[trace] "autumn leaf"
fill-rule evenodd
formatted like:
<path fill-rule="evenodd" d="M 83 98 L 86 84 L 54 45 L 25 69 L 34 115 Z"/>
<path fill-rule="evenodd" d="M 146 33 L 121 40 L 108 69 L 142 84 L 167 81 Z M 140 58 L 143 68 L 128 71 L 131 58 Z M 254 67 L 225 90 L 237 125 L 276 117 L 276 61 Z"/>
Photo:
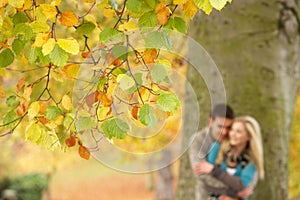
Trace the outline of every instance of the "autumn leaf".
<path fill-rule="evenodd" d="M 144 51 L 143 55 L 143 59 L 145 63 L 155 63 L 155 59 L 157 56 L 157 50 L 152 48 L 153 49 L 148 49 Z"/>
<path fill-rule="evenodd" d="M 28 116 L 29 120 L 33 119 L 39 112 L 40 108 L 40 104 L 37 100 L 36 102 L 34 102 L 29 106 L 28 111 Z"/>
<path fill-rule="evenodd" d="M 119 31 L 123 32 L 127 35 L 131 34 L 132 33 L 137 29 L 137 25 L 132 21 L 127 21 L 129 22 L 126 22 L 120 25 L 118 29 Z"/>
<path fill-rule="evenodd" d="M 101 121 L 106 119 L 107 117 L 111 112 L 111 107 L 102 106 L 97 109 L 97 114 L 98 120 L 102 120 Z"/>
<path fill-rule="evenodd" d="M 90 156 L 90 152 L 86 147 L 81 145 L 80 147 L 79 145 L 79 150 L 78 151 L 80 156 L 85 159 L 88 160 L 89 160 Z"/>
<path fill-rule="evenodd" d="M 133 106 L 132 111 L 131 109 L 131 114 L 134 119 L 138 120 L 138 115 L 139 107 L 137 106 Z"/>
<path fill-rule="evenodd" d="M 39 101 L 40 106 L 39 113 L 40 114 L 44 114 L 45 113 L 48 106 L 47 104 L 41 101 Z"/>
<path fill-rule="evenodd" d="M 39 118 L 38 116 L 39 121 L 43 124 L 46 124 L 50 121 L 48 120 L 44 117 L 40 116 Z"/>
<path fill-rule="evenodd" d="M 4 88 L 1 84 L 0 87 L 0 98 L 5 98 L 6 97 L 6 93 Z"/>
<path fill-rule="evenodd" d="M 174 0 L 173 3 L 177 5 L 180 5 L 186 3 L 187 0 Z"/>
<path fill-rule="evenodd" d="M 67 77 L 72 79 L 76 78 L 79 70 L 79 65 L 77 64 L 71 64 L 64 66 L 63 70 L 65 73 Z"/>
<path fill-rule="evenodd" d="M 167 7 L 165 2 L 161 2 L 163 3 L 158 4 L 155 10 L 155 11 L 157 15 L 157 19 L 160 24 L 163 25 L 167 24 L 169 17 L 171 13 L 171 10 Z"/>
<path fill-rule="evenodd" d="M 69 96 L 68 95 L 64 95 L 62 99 L 62 104 L 63 108 L 65 108 L 67 110 L 71 110 L 72 108 L 72 102 Z"/>
<path fill-rule="evenodd" d="M 115 11 L 112 9 L 104 9 L 103 14 L 106 18 L 114 18 L 115 16 Z"/>
<path fill-rule="evenodd" d="M 71 136 L 65 140 L 65 142 L 68 147 L 72 147 L 75 146 L 76 142 L 76 137 L 75 136 Z"/>
<path fill-rule="evenodd" d="M 58 46 L 65 51 L 74 55 L 78 54 L 79 52 L 79 45 L 76 39 L 72 38 L 70 39 L 58 39 L 57 42 Z"/>
<path fill-rule="evenodd" d="M 92 54 L 92 52 L 90 51 L 86 51 L 88 52 L 82 52 L 81 55 L 83 58 L 87 58 L 91 56 Z"/>
<path fill-rule="evenodd" d="M 24 116 L 25 113 L 28 107 L 28 103 L 26 102 L 22 103 L 24 104 L 20 104 L 17 108 L 17 112 L 16 110 L 17 114 L 21 117 Z"/>
<path fill-rule="evenodd" d="M 73 12 L 69 11 L 62 13 L 59 20 L 60 20 L 61 24 L 65 26 L 70 27 L 78 25 L 78 19 L 77 15 Z"/>
<path fill-rule="evenodd" d="M 16 92 L 18 93 L 25 85 L 26 77 L 24 77 L 20 79 L 19 78 L 18 83 L 16 87 Z"/>
<path fill-rule="evenodd" d="M 99 92 L 97 98 L 100 102 L 101 100 L 101 104 L 104 106 L 110 106 L 112 104 L 112 100 L 103 92 Z"/>
<path fill-rule="evenodd" d="M 85 101 L 88 106 L 91 107 L 93 106 L 93 104 L 99 101 L 98 97 L 99 93 L 100 92 L 96 91 L 86 96 Z"/>
<path fill-rule="evenodd" d="M 46 43 L 44 43 L 42 47 L 42 52 L 44 56 L 45 54 L 45 56 L 51 53 L 53 50 L 55 46 L 55 39 L 51 38 L 49 39 L 48 39 Z"/>
<path fill-rule="evenodd" d="M 183 10 L 186 15 L 190 18 L 193 18 L 197 12 L 198 10 L 197 6 L 195 5 L 194 0 L 187 0 L 187 1 L 183 6 Z"/>

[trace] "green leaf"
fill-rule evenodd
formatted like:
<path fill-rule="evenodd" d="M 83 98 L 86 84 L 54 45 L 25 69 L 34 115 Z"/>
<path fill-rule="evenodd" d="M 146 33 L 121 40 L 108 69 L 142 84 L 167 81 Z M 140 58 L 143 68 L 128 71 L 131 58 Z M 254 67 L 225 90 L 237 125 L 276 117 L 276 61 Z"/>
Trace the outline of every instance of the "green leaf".
<path fill-rule="evenodd" d="M 106 43 L 113 42 L 117 42 L 122 41 L 121 34 L 116 30 L 112 28 L 105 28 L 99 35 L 100 42 Z"/>
<path fill-rule="evenodd" d="M 19 55 L 23 49 L 25 45 L 26 44 L 22 41 L 18 39 L 15 39 L 12 44 L 12 48 L 16 55 Z"/>
<path fill-rule="evenodd" d="M 97 85 L 97 88 L 98 90 L 103 92 L 106 84 L 108 83 L 108 78 L 106 77 L 99 79 L 99 81 Z"/>
<path fill-rule="evenodd" d="M 166 78 L 167 74 L 167 73 L 164 66 L 160 64 L 155 64 L 152 69 L 151 71 L 151 75 L 152 79 L 155 83 L 159 83 L 163 81 Z"/>
<path fill-rule="evenodd" d="M 30 64 L 34 64 L 38 57 L 38 52 L 37 48 L 31 48 L 30 51 L 29 62 Z"/>
<path fill-rule="evenodd" d="M 33 123 L 33 124 L 29 126 L 26 130 L 25 135 L 26 140 L 32 141 L 33 142 L 37 142 L 40 138 L 42 134 L 42 130 L 40 125 L 36 123 Z"/>
<path fill-rule="evenodd" d="M 85 35 L 91 33 L 95 28 L 96 27 L 94 23 L 90 22 L 86 22 L 86 23 L 81 24 L 76 30 L 77 33 L 83 35 Z"/>
<path fill-rule="evenodd" d="M 58 116 L 62 114 L 62 112 L 58 107 L 54 106 L 49 106 L 46 110 L 45 114 L 45 118 L 49 120 L 55 120 Z"/>
<path fill-rule="evenodd" d="M 18 101 L 16 96 L 14 95 L 10 96 L 9 96 L 6 101 L 6 105 L 9 107 L 14 107 L 18 106 L 20 102 Z"/>
<path fill-rule="evenodd" d="M 127 55 L 127 47 L 122 45 L 117 45 L 112 48 L 112 53 L 114 56 L 116 58 L 121 60 L 125 60 Z"/>
<path fill-rule="evenodd" d="M 47 64 L 51 62 L 51 60 L 49 56 L 50 55 L 46 55 L 46 56 L 42 53 L 42 49 L 43 48 L 39 47 L 37 48 L 36 49 L 36 53 L 40 62 L 43 64 Z"/>
<path fill-rule="evenodd" d="M 130 94 L 131 94 L 137 91 L 137 89 L 139 89 L 143 83 L 143 74 L 141 73 L 135 73 L 133 76 L 136 81 L 138 85 L 138 87 L 136 87 L 136 85 L 133 86 L 126 91 Z"/>
<path fill-rule="evenodd" d="M 187 32 L 187 26 L 185 22 L 182 18 L 178 17 L 174 17 L 174 27 L 180 32 L 184 34 L 188 33 Z"/>
<path fill-rule="evenodd" d="M 90 130 L 88 129 L 94 128 L 96 127 L 96 123 L 92 118 L 88 117 L 79 117 L 75 123 L 76 129 L 79 132 L 85 130 Z"/>
<path fill-rule="evenodd" d="M 172 49 L 172 45 L 166 32 L 170 31 L 168 30 L 166 31 L 161 31 L 163 32 L 155 31 L 150 33 L 145 36 L 146 46 L 148 48 L 152 48 L 161 49 L 164 45 L 168 50 Z"/>
<path fill-rule="evenodd" d="M 50 58 L 52 63 L 57 66 L 58 66 L 62 67 L 66 65 L 68 59 L 68 55 L 67 52 L 62 49 L 56 44 L 53 50 L 49 55 Z"/>
<path fill-rule="evenodd" d="M 12 51 L 8 48 L 4 49 L 0 54 L 0 68 L 5 67 L 6 67 L 11 64 L 14 60 L 14 55 Z"/>
<path fill-rule="evenodd" d="M 115 118 L 107 120 L 102 123 L 100 128 L 104 135 L 110 139 L 113 137 L 115 137 L 119 139 L 121 139 L 125 138 L 126 134 L 129 130 L 129 127 L 127 123 L 118 118 Z"/>
<path fill-rule="evenodd" d="M 12 110 L 6 114 L 3 118 L 3 124 L 9 124 L 6 127 L 9 129 L 13 128 L 17 123 L 19 121 L 15 119 L 18 119 L 19 117 L 14 110 Z M 14 121 L 15 120 L 17 121 Z"/>
<path fill-rule="evenodd" d="M 151 12 L 147 12 L 142 15 L 139 19 L 138 24 L 139 27 L 155 27 L 158 23 L 157 16 L 155 12 L 153 11 L 149 11 Z"/>
<path fill-rule="evenodd" d="M 25 23 L 29 21 L 27 16 L 22 12 L 17 12 L 13 17 L 13 23 L 16 25 L 21 23 Z"/>
<path fill-rule="evenodd" d="M 33 32 L 30 26 L 26 24 L 22 23 L 21 24 L 17 24 L 13 30 L 13 32 L 12 32 L 14 36 L 18 36 L 20 38 L 18 39 L 25 40 L 30 40 L 33 36 Z"/>
<path fill-rule="evenodd" d="M 158 1 L 156 0 L 145 0 L 145 2 L 150 8 L 155 9 L 157 5 Z"/>
<path fill-rule="evenodd" d="M 220 10 L 224 7 L 225 7 L 225 6 L 227 2 L 227 0 L 209 0 L 211 5 L 213 6 L 211 7 L 217 8 L 215 9 Z"/>
<path fill-rule="evenodd" d="M 137 13 L 141 11 L 142 7 L 142 1 L 140 0 L 127 0 L 126 5 L 127 9 L 130 11 Z"/>
<path fill-rule="evenodd" d="M 126 74 L 120 74 L 119 76 L 118 74 L 117 81 L 118 83 L 120 88 L 123 90 L 127 90 L 134 86 L 135 84 L 135 82 L 132 77 Z"/>
<path fill-rule="evenodd" d="M 128 71 L 126 69 L 119 67 L 115 69 L 114 69 L 112 73 L 114 76 L 118 76 L 120 74 L 124 74 Z"/>
<path fill-rule="evenodd" d="M 157 104 L 161 110 L 168 112 L 173 112 L 177 110 L 180 106 L 180 102 L 178 98 L 175 94 L 171 93 L 162 92 L 162 94 L 160 94 L 157 100 Z"/>
<path fill-rule="evenodd" d="M 173 30 L 174 28 L 174 18 L 169 18 L 169 19 L 166 25 L 163 26 L 164 29 L 168 29 Z"/>
<path fill-rule="evenodd" d="M 148 105 L 150 104 L 144 104 L 140 109 L 138 115 L 138 120 L 143 124 L 150 127 L 154 127 L 157 123 L 157 119 L 151 106 Z"/>

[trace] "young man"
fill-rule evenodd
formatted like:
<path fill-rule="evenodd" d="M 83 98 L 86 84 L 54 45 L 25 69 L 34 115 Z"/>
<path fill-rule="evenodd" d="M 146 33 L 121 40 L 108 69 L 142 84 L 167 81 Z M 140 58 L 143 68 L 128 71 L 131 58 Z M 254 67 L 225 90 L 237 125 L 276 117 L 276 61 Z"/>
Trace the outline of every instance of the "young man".
<path fill-rule="evenodd" d="M 208 192 L 205 188 L 205 184 L 212 185 L 216 187 L 223 188 L 227 188 L 224 184 L 209 175 L 199 175 L 199 168 L 198 166 L 201 161 L 205 160 L 208 153 L 212 144 L 216 141 L 220 141 L 224 140 L 227 136 L 234 118 L 234 113 L 231 107 L 227 105 L 223 104 L 219 104 L 214 107 L 210 117 L 208 126 L 202 130 L 196 133 L 192 137 L 192 144 L 190 147 L 189 152 L 190 162 L 196 177 L 195 200 L 208 200 Z"/>

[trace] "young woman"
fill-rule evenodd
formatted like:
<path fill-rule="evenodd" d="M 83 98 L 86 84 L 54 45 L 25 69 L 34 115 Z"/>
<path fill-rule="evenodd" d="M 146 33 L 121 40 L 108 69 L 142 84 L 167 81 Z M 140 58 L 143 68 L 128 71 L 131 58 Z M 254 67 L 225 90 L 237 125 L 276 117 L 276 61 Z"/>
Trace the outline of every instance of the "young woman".
<path fill-rule="evenodd" d="M 207 184 L 207 190 L 211 191 L 211 195 L 217 197 L 222 200 L 227 199 L 239 199 L 241 195 L 237 194 L 241 191 L 250 186 L 250 184 L 255 184 L 257 178 L 264 179 L 263 156 L 263 151 L 260 127 L 257 121 L 253 118 L 248 116 L 244 116 L 235 119 L 229 132 L 229 139 L 221 143 L 217 142 L 213 144 L 207 157 L 207 161 L 202 162 L 199 167 L 202 174 L 210 174 L 226 184 L 229 188 L 224 191 L 219 190 Z"/>

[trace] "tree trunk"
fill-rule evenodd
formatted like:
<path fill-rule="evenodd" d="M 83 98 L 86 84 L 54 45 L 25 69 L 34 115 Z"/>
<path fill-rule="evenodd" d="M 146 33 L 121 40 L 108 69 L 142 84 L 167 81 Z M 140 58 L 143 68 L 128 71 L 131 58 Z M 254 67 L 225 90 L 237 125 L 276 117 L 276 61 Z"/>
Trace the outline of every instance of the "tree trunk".
<path fill-rule="evenodd" d="M 299 38 L 300 31 L 299 2 L 295 0 L 288 1 L 262 0 L 233 0 L 233 2 L 220 12 L 214 11 L 210 16 L 198 15 L 191 24 L 191 37 L 197 40 L 208 52 L 216 63 L 221 73 L 225 86 L 227 98 L 227 103 L 233 107 L 237 115 L 251 115 L 259 121 L 262 128 L 264 151 L 265 180 L 259 182 L 251 199 L 270 199 L 279 200 L 288 199 L 288 184 L 289 136 L 297 89 L 299 74 L 300 51 Z M 181 167 L 177 195 L 177 199 L 193 199 L 193 182 L 188 159 L 186 155 L 181 158 Z M 199 98 L 207 98 L 199 101 L 201 113 L 201 129 L 208 116 L 210 105 L 209 95 L 203 95 L 203 90 L 197 89 Z M 191 66 L 188 72 L 189 79 L 194 88 L 205 88 L 204 83 L 199 83 L 199 77 L 195 77 Z M 188 127 L 189 120 L 185 120 L 185 127 Z M 193 109 L 187 106 L 187 113 Z M 186 119 L 190 119 L 186 113 Z"/>

